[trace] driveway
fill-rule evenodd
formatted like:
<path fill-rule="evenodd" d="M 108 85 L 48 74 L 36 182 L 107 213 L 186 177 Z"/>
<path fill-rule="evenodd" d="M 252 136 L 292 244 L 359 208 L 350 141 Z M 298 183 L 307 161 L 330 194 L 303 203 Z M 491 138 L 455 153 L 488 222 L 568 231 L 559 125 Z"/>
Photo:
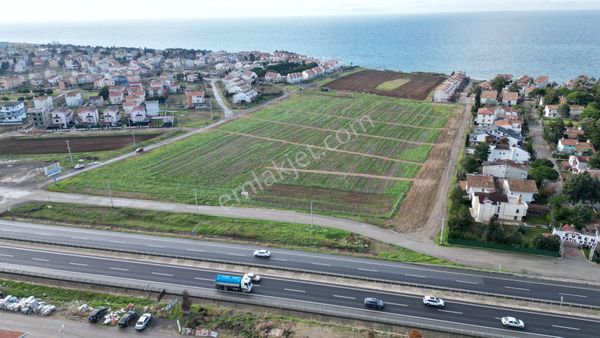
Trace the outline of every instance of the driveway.
<path fill-rule="evenodd" d="M 550 146 L 543 136 L 543 125 L 539 116 L 535 110 L 535 108 L 532 108 L 531 118 L 531 122 L 529 128 L 529 134 L 531 138 L 534 150 L 538 159 L 546 158 L 552 161 L 560 176 L 560 170 L 559 170 L 557 161 L 552 157 L 552 151 L 553 147 Z M 559 193 L 562 189 L 562 181 L 563 179 L 561 175 L 560 178 L 557 182 L 551 183 L 554 187 L 554 192 Z"/>

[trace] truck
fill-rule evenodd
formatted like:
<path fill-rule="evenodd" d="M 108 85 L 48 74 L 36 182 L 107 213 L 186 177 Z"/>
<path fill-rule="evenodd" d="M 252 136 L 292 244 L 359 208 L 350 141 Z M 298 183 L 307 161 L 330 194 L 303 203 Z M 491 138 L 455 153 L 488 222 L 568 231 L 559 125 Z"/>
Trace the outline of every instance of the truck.
<path fill-rule="evenodd" d="M 235 291 L 247 293 L 251 292 L 253 287 L 251 278 L 247 275 L 241 276 L 234 276 L 218 274 L 215 277 L 215 287 L 220 290 Z"/>

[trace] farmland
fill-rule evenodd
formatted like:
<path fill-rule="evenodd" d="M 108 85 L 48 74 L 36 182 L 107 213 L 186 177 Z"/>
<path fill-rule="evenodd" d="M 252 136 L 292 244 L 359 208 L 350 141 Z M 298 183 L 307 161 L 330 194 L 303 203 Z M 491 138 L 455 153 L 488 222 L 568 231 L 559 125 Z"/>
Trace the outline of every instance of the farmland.
<path fill-rule="evenodd" d="M 98 194 L 106 194 L 106 184 L 110 179 L 113 195 L 194 203 L 196 193 L 200 204 L 223 204 L 282 208 L 307 211 L 312 203 L 315 212 L 365 220 L 378 223 L 393 216 L 433 148 L 449 118 L 453 116 L 453 107 L 365 94 L 341 95 L 337 92 L 325 93 L 308 90 L 292 96 L 280 103 L 242 117 L 213 130 L 156 150 L 144 155 L 79 175 L 49 187 L 54 190 Z"/>
<path fill-rule="evenodd" d="M 363 70 L 343 77 L 326 84 L 327 87 L 338 90 L 346 90 L 371 93 L 379 95 L 418 100 L 422 100 L 426 99 L 431 91 L 445 80 L 446 76 L 423 74 L 403 73 L 390 71 L 368 70 Z"/>

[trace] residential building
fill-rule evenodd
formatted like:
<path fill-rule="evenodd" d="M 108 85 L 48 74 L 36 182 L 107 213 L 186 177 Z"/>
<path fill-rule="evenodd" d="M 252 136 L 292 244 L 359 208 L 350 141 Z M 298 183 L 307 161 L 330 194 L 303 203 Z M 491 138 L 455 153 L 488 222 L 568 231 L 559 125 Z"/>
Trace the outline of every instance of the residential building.
<path fill-rule="evenodd" d="M 534 81 L 534 85 L 538 87 L 538 88 L 545 87 L 549 84 L 549 77 L 547 76 L 538 76 Z"/>
<path fill-rule="evenodd" d="M 0 125 L 6 125 L 21 124 L 26 120 L 27 116 L 24 103 L 22 102 L 2 102 L 0 109 Z"/>
<path fill-rule="evenodd" d="M 494 215 L 497 215 L 500 221 L 507 221 L 518 222 L 522 221 L 527 214 L 528 206 L 526 202 L 521 198 L 508 197 L 507 195 L 498 192 L 493 193 L 475 192 L 471 200 L 471 206 L 470 210 L 472 215 L 477 222 L 489 222 Z"/>
<path fill-rule="evenodd" d="M 137 105 L 131 109 L 131 113 L 129 114 L 131 122 L 135 124 L 143 123 L 147 122 L 147 119 L 145 107 L 142 105 Z"/>
<path fill-rule="evenodd" d="M 576 139 L 565 139 L 564 137 L 558 140 L 557 146 L 557 150 L 562 153 L 567 154 L 571 154 L 579 156 L 587 156 L 591 155 L 596 151 L 590 141 L 581 142 Z"/>
<path fill-rule="evenodd" d="M 117 105 L 122 104 L 122 103 L 124 100 L 124 91 L 122 90 L 109 90 L 109 101 L 111 105 Z"/>
<path fill-rule="evenodd" d="M 439 103 L 449 102 L 464 85 L 468 82 L 468 78 L 464 72 L 456 71 L 447 79 L 434 90 L 433 99 L 434 102 L 441 102 Z"/>
<path fill-rule="evenodd" d="M 90 107 L 85 107 L 80 109 L 77 114 L 81 123 L 87 125 L 94 125 L 92 126 L 98 125 L 99 121 L 99 116 L 97 108 L 94 106 L 88 106 Z"/>
<path fill-rule="evenodd" d="M 530 203 L 534 201 L 534 195 L 538 193 L 538 189 L 534 180 L 522 179 L 506 179 L 503 183 L 503 189 L 505 194 L 509 197 L 520 198 L 527 203 Z"/>
<path fill-rule="evenodd" d="M 518 92 L 514 92 L 506 91 L 508 92 L 503 92 L 502 97 L 502 103 L 511 106 L 513 106 L 517 104 L 519 98 L 519 94 Z"/>
<path fill-rule="evenodd" d="M 576 174 L 579 174 L 584 172 L 588 170 L 588 166 L 589 156 L 582 156 L 570 155 L 568 161 L 568 169 L 572 172 Z"/>
<path fill-rule="evenodd" d="M 44 129 L 46 129 L 50 123 L 50 114 L 49 110 L 45 107 L 41 106 L 43 107 L 37 108 L 32 108 L 28 109 L 27 113 L 30 117 L 33 124 L 35 128 Z"/>
<path fill-rule="evenodd" d="M 38 96 L 34 97 L 33 102 L 34 102 L 34 106 L 36 109 L 40 109 L 44 108 L 48 111 L 52 110 L 54 107 L 53 97 L 51 96 L 46 95 L 42 96 Z"/>
<path fill-rule="evenodd" d="M 232 100 L 234 104 L 238 104 L 244 102 L 248 103 L 252 101 L 254 98 L 258 97 L 258 93 L 254 89 L 250 89 L 233 95 Z"/>
<path fill-rule="evenodd" d="M 103 107 L 104 105 L 104 100 L 102 96 L 90 96 L 88 99 L 88 103 L 86 104 L 91 105 L 97 107 Z"/>
<path fill-rule="evenodd" d="M 527 178 L 529 169 L 527 165 L 517 163 L 513 161 L 509 160 L 498 160 L 496 161 L 483 163 L 483 167 L 482 171 L 484 175 L 489 175 L 493 176 L 497 178 L 506 179 L 523 179 Z"/>
<path fill-rule="evenodd" d="M 56 109 L 51 113 L 51 126 L 55 128 L 68 128 L 73 119 L 73 114 L 72 110 L 71 110 L 66 107 L 60 107 Z"/>
<path fill-rule="evenodd" d="M 151 117 L 158 116 L 160 112 L 159 103 L 159 101 L 155 100 L 151 101 L 147 101 L 145 102 L 146 110 L 146 115 Z"/>
<path fill-rule="evenodd" d="M 520 117 L 516 117 L 508 116 L 504 119 L 496 120 L 494 123 L 497 127 L 506 129 L 511 130 L 520 134 L 522 130 L 522 126 L 524 122 L 522 118 Z"/>
<path fill-rule="evenodd" d="M 288 73 L 286 77 L 286 82 L 292 84 L 294 84 L 302 82 L 304 79 L 302 73 Z"/>
<path fill-rule="evenodd" d="M 498 95 L 497 91 L 493 90 L 483 90 L 480 97 L 480 103 L 483 105 L 490 104 L 494 105 L 498 103 Z"/>
<path fill-rule="evenodd" d="M 113 127 L 118 125 L 121 119 L 121 114 L 120 116 L 119 108 L 115 106 L 109 106 L 111 107 L 107 107 L 103 113 L 103 121 L 105 125 L 109 126 L 113 126 Z"/>
<path fill-rule="evenodd" d="M 496 119 L 496 113 L 494 109 L 489 107 L 483 107 L 478 109 L 477 114 L 475 120 L 476 124 L 479 125 L 486 126 L 493 125 Z"/>
<path fill-rule="evenodd" d="M 488 161 L 506 160 L 510 160 L 521 164 L 529 162 L 530 158 L 530 154 L 526 151 L 515 145 L 512 146 L 507 144 L 498 144 L 490 146 L 490 153 L 488 157 Z"/>
<path fill-rule="evenodd" d="M 585 132 L 580 127 L 576 128 L 568 127 L 565 130 L 564 135 L 565 135 L 567 139 L 571 139 L 578 140 L 585 135 Z"/>
<path fill-rule="evenodd" d="M 65 96 L 66 104 L 68 107 L 79 107 L 83 105 L 83 101 L 82 98 L 81 93 L 73 91 L 72 92 L 68 92 Z"/>
<path fill-rule="evenodd" d="M 186 95 L 187 108 L 190 109 L 194 109 L 198 108 L 205 103 L 205 95 L 204 91 L 186 91 L 185 95 Z"/>
<path fill-rule="evenodd" d="M 495 181 L 493 176 L 489 175 L 473 174 L 467 174 L 466 181 L 465 190 L 469 197 L 471 197 L 473 193 L 478 192 L 492 193 L 496 191 Z"/>
<path fill-rule="evenodd" d="M 283 78 L 280 74 L 276 72 L 268 71 L 265 75 L 264 77 L 266 81 L 271 82 L 282 82 Z"/>
<path fill-rule="evenodd" d="M 544 117 L 549 118 L 556 118 L 560 117 L 560 115 L 558 111 L 559 105 L 546 105 L 544 109 Z"/>
<path fill-rule="evenodd" d="M 580 119 L 581 115 L 583 112 L 585 108 L 586 107 L 579 105 L 570 105 L 570 111 L 569 113 L 570 117 L 576 120 Z"/>

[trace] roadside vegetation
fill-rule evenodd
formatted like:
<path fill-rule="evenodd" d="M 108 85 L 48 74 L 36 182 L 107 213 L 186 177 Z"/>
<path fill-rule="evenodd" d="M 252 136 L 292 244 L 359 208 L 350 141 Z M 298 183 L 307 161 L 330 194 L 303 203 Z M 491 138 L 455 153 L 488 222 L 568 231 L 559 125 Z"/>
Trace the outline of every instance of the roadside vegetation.
<path fill-rule="evenodd" d="M 50 190 L 104 195 L 108 193 L 106 186 L 109 181 L 114 195 L 194 203 L 197 194 L 199 204 L 217 205 L 225 194 L 232 205 L 256 206 L 309 211 L 312 202 L 313 212 L 357 219 L 379 224 L 392 217 L 428 156 L 442 129 L 453 112 L 453 107 L 365 94 L 339 95 L 335 92 L 325 93 L 313 90 L 306 90 L 277 104 L 212 130 L 140 156 L 74 177 L 51 186 Z M 286 160 L 300 153 L 307 153 L 309 146 L 319 156 L 296 173 Z M 329 150 L 323 147 L 326 137 L 335 137 L 337 130 L 354 130 L 358 132 L 347 142 Z M 256 186 L 255 177 L 261 178 L 269 173 L 277 175 L 275 184 Z M 363 129 L 357 122 L 366 115 L 373 121 L 373 125 L 363 121 Z M 288 171 L 283 176 L 275 169 L 283 165 Z"/>
<path fill-rule="evenodd" d="M 203 239 L 211 239 L 244 243 L 266 245 L 321 252 L 356 255 L 406 262 L 451 265 L 452 263 L 399 247 L 374 241 L 368 238 L 342 230 L 305 224 L 288 223 L 259 220 L 217 217 L 198 214 L 188 214 L 119 208 L 99 207 L 58 203 L 32 202 L 14 208 L 0 215 L 2 218 L 38 221 L 60 225 L 89 226 L 100 229 L 109 229 L 114 231 L 137 232 Z"/>

